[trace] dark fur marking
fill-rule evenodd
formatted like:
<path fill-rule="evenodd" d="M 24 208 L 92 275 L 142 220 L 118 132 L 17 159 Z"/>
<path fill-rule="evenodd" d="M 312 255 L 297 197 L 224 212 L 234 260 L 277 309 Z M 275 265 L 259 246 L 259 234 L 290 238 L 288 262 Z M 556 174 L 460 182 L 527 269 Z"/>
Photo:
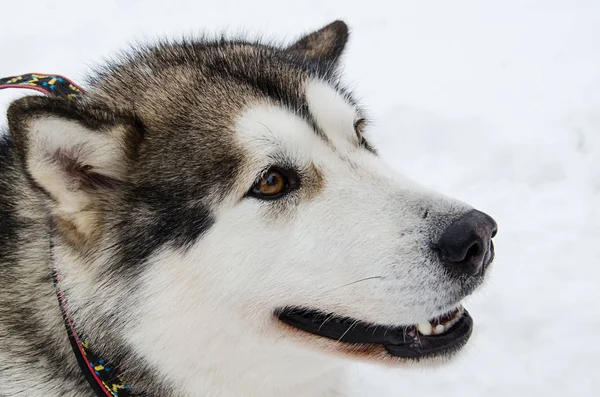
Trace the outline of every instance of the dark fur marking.
<path fill-rule="evenodd" d="M 329 139 L 316 122 L 309 109 L 309 105 L 306 99 L 305 94 L 301 88 L 302 80 L 301 76 L 295 76 L 295 79 L 282 81 L 276 78 L 274 73 L 266 73 L 259 71 L 253 74 L 249 74 L 247 70 L 232 68 L 223 60 L 219 60 L 209 66 L 213 73 L 218 74 L 226 71 L 228 77 L 232 78 L 237 82 L 258 90 L 262 94 L 294 112 L 303 118 L 312 128 L 317 135 L 329 144 Z M 273 65 L 265 65 L 267 72 Z"/>
<path fill-rule="evenodd" d="M 330 64 L 335 64 L 339 59 L 344 49 L 349 36 L 348 26 L 343 22 L 338 20 L 311 34 L 304 37 L 291 46 L 288 50 L 293 53 L 297 53 L 301 56 L 321 62 L 326 62 Z"/>
<path fill-rule="evenodd" d="M 199 204 L 191 205 L 180 189 L 173 187 L 149 184 L 135 187 L 131 193 L 132 205 L 129 212 L 121 223 L 117 224 L 115 232 L 120 234 L 119 261 L 115 261 L 114 265 L 118 267 L 120 271 L 140 271 L 139 265 L 144 263 L 156 249 L 165 247 L 180 248 L 188 248 L 205 232 L 214 224 L 214 219 L 206 206 Z"/>
<path fill-rule="evenodd" d="M 65 119 L 74 121 L 91 130 L 105 130 L 121 124 L 130 124 L 132 117 L 130 114 L 120 114 L 109 108 L 98 105 L 92 107 L 84 105 L 78 101 L 71 101 L 61 98 L 38 96 L 27 96 L 11 103 L 7 112 L 10 130 L 14 135 L 15 129 L 19 129 L 21 123 L 27 121 L 31 115 L 40 116 L 57 116 Z"/>

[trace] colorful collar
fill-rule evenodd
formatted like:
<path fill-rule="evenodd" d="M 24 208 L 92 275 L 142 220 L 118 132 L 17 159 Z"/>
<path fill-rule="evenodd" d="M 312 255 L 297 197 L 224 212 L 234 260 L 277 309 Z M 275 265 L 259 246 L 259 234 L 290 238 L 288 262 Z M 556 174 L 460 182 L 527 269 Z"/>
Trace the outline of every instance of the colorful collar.
<path fill-rule="evenodd" d="M 68 312 L 66 298 L 60 286 L 61 279 L 57 269 L 53 268 L 52 272 L 54 285 L 70 343 L 80 368 L 96 395 L 100 397 L 147 397 L 142 394 L 135 393 L 119 374 L 115 367 L 103 359 L 90 348 L 87 338 L 83 335 L 78 335 L 73 321 Z M 51 75 L 35 73 L 30 73 L 6 78 L 0 78 L 0 89 L 9 88 L 24 88 L 36 90 L 50 96 L 62 97 L 68 100 L 75 100 L 85 94 L 85 90 L 66 77 L 58 75 Z M 54 244 L 50 241 L 50 254 L 52 258 Z"/>
<path fill-rule="evenodd" d="M 147 397 L 144 395 L 136 393 L 128 386 L 123 378 L 113 366 L 91 350 L 87 338 L 83 335 L 78 335 L 75 329 L 74 323 L 68 313 L 65 295 L 60 286 L 60 276 L 57 269 L 53 269 L 52 274 L 56 292 L 71 346 L 81 370 L 96 395 L 100 397 Z M 54 245 L 51 243 L 51 251 Z"/>
<path fill-rule="evenodd" d="M 86 92 L 79 86 L 64 76 L 32 73 L 22 75 L 0 78 L 0 89 L 9 88 L 24 88 L 36 90 L 50 96 L 64 97 L 69 100 L 74 100 Z"/>

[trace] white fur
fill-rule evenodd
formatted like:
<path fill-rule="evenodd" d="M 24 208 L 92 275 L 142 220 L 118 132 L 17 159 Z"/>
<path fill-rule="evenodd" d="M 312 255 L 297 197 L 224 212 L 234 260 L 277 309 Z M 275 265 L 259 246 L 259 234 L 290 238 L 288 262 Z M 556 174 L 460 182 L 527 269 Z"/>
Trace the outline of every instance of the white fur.
<path fill-rule="evenodd" d="M 120 142 L 124 133 L 123 127 L 118 126 L 105 131 L 92 131 L 74 121 L 54 116 L 34 118 L 30 123 L 29 147 L 27 165 L 33 179 L 49 193 L 55 200 L 57 204 L 53 213 L 73 222 L 81 233 L 88 234 L 95 228 L 94 214 L 88 210 L 94 198 L 81 187 L 77 176 L 69 174 L 60 161 L 56 161 L 55 155 L 60 152 L 67 156 L 79 164 L 89 166 L 95 172 L 114 179 L 120 180 L 124 179 L 125 161 L 125 154 Z"/>
<path fill-rule="evenodd" d="M 34 179 L 43 187 L 59 202 L 61 210 L 67 213 L 77 213 L 89 203 L 89 198 L 86 193 L 80 190 L 72 177 L 53 160 L 53 156 L 60 151 L 66 152 L 81 164 L 91 165 L 94 171 L 116 179 L 122 179 L 124 167 L 124 154 L 118 139 L 121 132 L 118 127 L 111 131 L 105 132 L 91 131 L 74 121 L 68 120 L 53 116 L 36 118 L 31 121 L 29 143 L 30 147 L 27 160 L 29 169 Z"/>
<path fill-rule="evenodd" d="M 335 90 L 330 85 L 325 82 L 314 80 L 310 80 L 306 86 L 305 93 L 310 111 L 317 123 L 326 134 L 328 139 L 332 142 L 334 147 L 341 151 L 348 151 L 350 147 L 355 146 L 358 142 L 353 126 L 358 114 L 356 109 L 352 106 Z"/>

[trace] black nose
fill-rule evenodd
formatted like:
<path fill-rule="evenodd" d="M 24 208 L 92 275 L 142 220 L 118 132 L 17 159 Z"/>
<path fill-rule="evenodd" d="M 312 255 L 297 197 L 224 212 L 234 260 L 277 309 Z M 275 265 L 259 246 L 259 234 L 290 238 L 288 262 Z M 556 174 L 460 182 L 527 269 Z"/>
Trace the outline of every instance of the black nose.
<path fill-rule="evenodd" d="M 463 275 L 474 275 L 483 271 L 493 258 L 493 249 L 492 238 L 496 235 L 497 229 L 497 225 L 493 218 L 482 212 L 475 210 L 471 210 L 449 225 L 442 235 L 435 247 L 440 253 L 442 260 L 450 271 Z"/>

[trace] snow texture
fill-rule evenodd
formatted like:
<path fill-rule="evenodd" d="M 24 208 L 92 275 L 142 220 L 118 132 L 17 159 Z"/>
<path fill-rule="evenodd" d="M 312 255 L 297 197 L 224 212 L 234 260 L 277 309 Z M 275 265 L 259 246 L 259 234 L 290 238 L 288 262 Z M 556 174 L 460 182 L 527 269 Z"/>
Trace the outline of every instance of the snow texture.
<path fill-rule="evenodd" d="M 600 388 L 600 305 L 598 301 L 600 285 L 600 2 L 592 0 L 403 1 L 266 1 L 252 0 L 207 2 L 195 1 L 33 1 L 3 3 L 0 30 L 0 76 L 29 72 L 60 73 L 80 82 L 88 68 L 133 42 L 192 33 L 227 31 L 289 40 L 340 17 L 352 27 L 352 37 L 344 60 L 346 77 L 376 121 L 370 135 L 392 166 L 432 187 L 459 198 L 494 216 L 499 224 L 496 261 L 488 284 L 465 303 L 477 323 L 473 339 L 462 354 L 449 364 L 431 368 L 388 369 L 352 363 L 351 369 L 364 396 L 589 396 Z M 25 94 L 22 90 L 0 90 L 0 108 L 5 109 L 11 100 Z"/>

